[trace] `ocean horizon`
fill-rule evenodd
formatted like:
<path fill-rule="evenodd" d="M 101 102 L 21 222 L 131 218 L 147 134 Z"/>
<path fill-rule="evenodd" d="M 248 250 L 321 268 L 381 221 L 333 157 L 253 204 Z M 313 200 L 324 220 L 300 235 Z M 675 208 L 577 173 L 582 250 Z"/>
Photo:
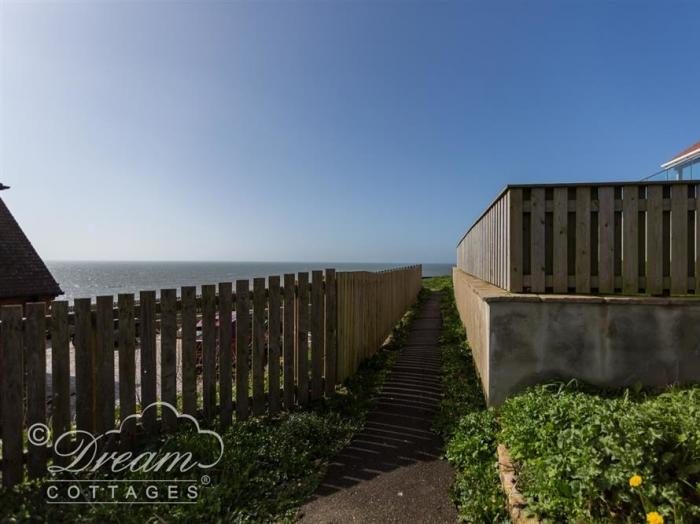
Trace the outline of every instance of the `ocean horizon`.
<path fill-rule="evenodd" d="M 56 299 L 73 301 L 77 298 L 92 298 L 103 295 L 116 295 L 120 293 L 137 293 L 142 290 L 155 290 L 158 294 L 161 289 L 175 288 L 179 291 L 179 287 L 196 285 L 199 293 L 202 285 L 263 277 L 331 268 L 341 271 L 377 271 L 417 264 L 415 263 L 338 262 L 254 262 L 186 261 L 60 261 L 54 260 L 45 262 L 64 293 Z M 423 263 L 423 276 L 438 276 L 451 274 L 452 263 Z"/>

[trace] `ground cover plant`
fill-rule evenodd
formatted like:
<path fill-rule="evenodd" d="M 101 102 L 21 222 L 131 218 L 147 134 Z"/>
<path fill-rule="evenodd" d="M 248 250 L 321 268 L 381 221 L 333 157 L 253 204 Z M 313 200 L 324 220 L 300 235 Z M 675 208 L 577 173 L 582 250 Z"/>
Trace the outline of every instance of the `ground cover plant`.
<path fill-rule="evenodd" d="M 10 489 L 0 489 L 0 522 L 117 522 L 121 524 L 134 522 L 250 522 L 293 521 L 299 507 L 313 492 L 324 475 L 328 461 L 349 441 L 355 431 L 362 427 L 366 415 L 407 334 L 417 305 L 396 326 L 388 343 L 371 358 L 328 399 L 319 401 L 305 409 L 273 416 L 268 415 L 234 423 L 222 436 L 224 443 L 224 456 L 210 473 L 206 485 L 201 485 L 196 503 L 177 505 L 51 505 L 46 503 L 44 480 L 23 483 Z M 187 449 L 205 456 L 212 451 L 206 441 L 194 432 L 183 431 L 145 444 L 143 448 Z M 141 473 L 123 473 L 118 480 L 153 480 L 153 475 Z M 167 479 L 190 478 L 190 474 L 173 473 Z M 80 479 L 92 479 L 88 474 Z"/>
<path fill-rule="evenodd" d="M 647 522 L 651 524 L 700 522 L 700 387 L 673 388 L 662 391 L 623 390 L 603 391 L 576 382 L 537 386 L 511 398 L 499 410 L 486 409 L 469 348 L 455 306 L 450 279 L 428 279 L 425 285 L 443 291 L 443 331 L 441 342 L 444 376 L 445 396 L 437 427 L 446 439 L 446 455 L 457 471 L 452 494 L 460 509 L 460 517 L 467 522 L 502 522 L 505 518 L 505 503 L 496 471 L 496 445 L 505 442 L 519 471 L 518 487 L 528 502 L 528 509 L 544 522 Z"/>
<path fill-rule="evenodd" d="M 667 522 L 687 523 L 700 521 L 700 387 L 672 389 L 660 393 L 626 391 L 615 393 L 596 392 L 572 383 L 535 387 L 507 401 L 499 412 L 500 431 L 499 439 L 507 445 L 513 458 L 521 464 L 519 486 L 534 512 L 551 521 L 568 521 L 641 522 L 649 514 L 657 513 Z"/>

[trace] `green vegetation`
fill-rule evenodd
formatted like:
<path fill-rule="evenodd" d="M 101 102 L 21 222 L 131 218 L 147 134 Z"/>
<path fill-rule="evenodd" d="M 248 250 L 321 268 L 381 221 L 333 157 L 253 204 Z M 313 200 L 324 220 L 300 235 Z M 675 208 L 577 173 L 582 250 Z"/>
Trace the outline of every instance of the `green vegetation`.
<path fill-rule="evenodd" d="M 292 521 L 299 507 L 313 492 L 324 475 L 327 463 L 349 440 L 354 432 L 360 428 L 377 392 L 396 357 L 396 350 L 402 345 L 415 311 L 414 307 L 395 328 L 390 342 L 373 357 L 330 398 L 316 403 L 306 409 L 274 416 L 257 417 L 245 422 L 238 422 L 222 435 L 224 442 L 223 459 L 208 473 L 211 481 L 206 485 L 199 484 L 199 496 L 195 504 L 169 505 L 50 505 L 45 502 L 44 481 L 29 482 L 0 492 L 0 521 L 103 522 L 249 522 Z M 201 458 L 212 454 L 211 443 L 194 432 L 182 432 L 145 445 L 143 449 L 188 450 Z M 125 480 L 161 478 L 163 474 L 125 473 L 117 478 Z M 189 479 L 193 474 L 170 472 L 167 479 Z M 79 479 L 94 479 L 86 474 Z"/>
<path fill-rule="evenodd" d="M 700 387 L 669 390 L 660 394 L 624 392 L 620 394 L 593 393 L 574 384 L 535 387 L 507 401 L 499 412 L 501 431 L 499 439 L 507 445 L 513 458 L 521 464 L 520 488 L 534 512 L 552 521 L 614 521 L 623 518 L 641 521 L 646 513 L 656 511 L 669 522 L 700 522 Z M 636 487 L 630 486 L 630 477 L 640 475 L 642 483 Z"/>
<path fill-rule="evenodd" d="M 459 508 L 460 518 L 468 522 L 508 522 L 498 476 L 496 450 L 497 423 L 493 411 L 486 409 L 483 394 L 470 349 L 467 343 L 464 329 L 455 306 L 451 277 L 439 277 L 424 280 L 424 285 L 430 289 L 443 291 L 442 304 L 443 325 L 440 341 L 442 356 L 444 397 L 436 423 L 436 428 L 446 441 L 446 456 L 455 468 L 455 481 L 452 491 L 452 495 Z"/>
<path fill-rule="evenodd" d="M 643 521 L 687 523 L 700 521 L 700 387 L 675 388 L 664 391 L 601 391 L 575 382 L 534 387 L 510 399 L 497 411 L 485 409 L 479 382 L 456 310 L 450 280 L 430 279 L 424 284 L 430 288 L 444 290 L 442 347 L 445 389 L 443 407 L 437 426 L 446 439 L 446 455 L 457 471 L 453 492 L 462 519 L 469 522 L 500 522 L 505 520 L 505 499 L 500 489 L 496 466 L 496 447 L 499 442 L 506 444 L 520 472 L 518 486 L 529 504 L 528 508 L 545 522 L 639 522 Z"/>

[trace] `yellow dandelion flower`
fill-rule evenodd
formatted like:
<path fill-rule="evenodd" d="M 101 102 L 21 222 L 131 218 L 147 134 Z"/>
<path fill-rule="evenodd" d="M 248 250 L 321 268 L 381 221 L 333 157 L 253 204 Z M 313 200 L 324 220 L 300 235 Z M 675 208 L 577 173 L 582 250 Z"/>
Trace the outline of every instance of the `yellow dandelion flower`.
<path fill-rule="evenodd" d="M 663 516 L 659 514 L 660 513 L 654 511 L 647 514 L 646 519 L 648 524 L 663 524 L 664 520 Z"/>
<path fill-rule="evenodd" d="M 632 487 L 637 487 L 641 485 L 642 483 L 642 477 L 639 475 L 633 475 L 629 480 L 629 485 Z"/>

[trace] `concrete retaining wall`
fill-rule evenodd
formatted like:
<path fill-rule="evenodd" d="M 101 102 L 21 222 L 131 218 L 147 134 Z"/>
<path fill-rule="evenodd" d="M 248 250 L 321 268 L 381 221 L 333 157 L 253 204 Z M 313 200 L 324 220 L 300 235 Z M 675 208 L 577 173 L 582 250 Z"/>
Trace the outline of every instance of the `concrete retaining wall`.
<path fill-rule="evenodd" d="M 512 294 L 454 268 L 453 277 L 457 306 L 471 346 L 489 405 L 499 405 L 508 396 L 536 383 L 576 378 L 600 386 L 660 386 L 677 383 L 700 382 L 700 298 L 665 298 L 606 296 Z"/>

